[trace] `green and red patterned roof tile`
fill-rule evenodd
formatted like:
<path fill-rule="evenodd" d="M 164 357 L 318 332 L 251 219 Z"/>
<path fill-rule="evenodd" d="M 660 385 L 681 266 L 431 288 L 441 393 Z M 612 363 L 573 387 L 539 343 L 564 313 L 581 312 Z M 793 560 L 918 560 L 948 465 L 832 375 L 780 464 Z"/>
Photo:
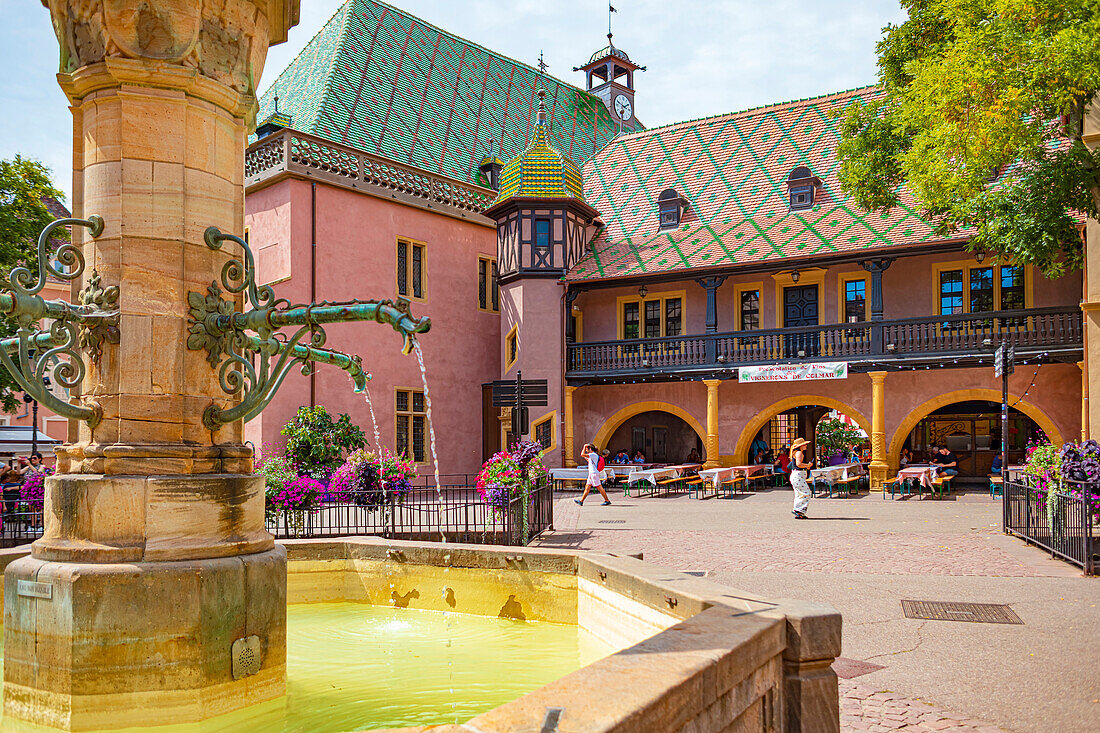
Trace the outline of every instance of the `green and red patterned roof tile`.
<path fill-rule="evenodd" d="M 580 280 L 630 276 L 855 251 L 922 242 L 933 238 L 932 230 L 904 191 L 901 205 L 888 213 L 863 211 L 842 191 L 837 180 L 839 131 L 835 113 L 854 101 L 874 98 L 878 88 L 869 87 L 686 122 L 617 137 L 583 166 L 586 198 L 601 214 L 606 227 L 596 235 L 591 252 L 573 267 L 567 279 Z M 820 181 L 811 209 L 790 210 L 786 181 L 797 166 L 807 166 Z M 659 229 L 657 196 L 670 187 L 688 202 L 680 226 L 672 230 Z"/>
<path fill-rule="evenodd" d="M 534 121 L 534 94 L 539 87 L 548 92 L 549 144 L 575 161 L 584 161 L 604 146 L 618 131 L 602 101 L 590 94 L 431 25 L 403 11 L 375 0 L 347 0 L 266 92 L 260 102 L 259 119 L 266 119 L 274 110 L 274 96 L 279 95 L 279 111 L 293 116 L 293 128 L 463 181 L 483 183 L 478 164 L 489 151 L 489 140 L 495 141 L 494 153 L 507 160 L 526 149 Z"/>

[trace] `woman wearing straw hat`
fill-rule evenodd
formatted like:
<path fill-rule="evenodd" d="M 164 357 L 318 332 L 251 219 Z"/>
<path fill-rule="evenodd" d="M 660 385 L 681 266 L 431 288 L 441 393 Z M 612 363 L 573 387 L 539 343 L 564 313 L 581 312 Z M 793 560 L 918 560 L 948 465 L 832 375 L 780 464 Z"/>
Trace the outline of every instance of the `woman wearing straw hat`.
<path fill-rule="evenodd" d="M 812 459 L 806 461 L 805 448 L 810 443 L 803 438 L 798 438 L 791 444 L 790 481 L 795 494 L 794 503 L 792 512 L 796 519 L 805 519 L 811 496 L 811 491 L 808 483 L 809 471 L 812 467 L 813 463 Z"/>

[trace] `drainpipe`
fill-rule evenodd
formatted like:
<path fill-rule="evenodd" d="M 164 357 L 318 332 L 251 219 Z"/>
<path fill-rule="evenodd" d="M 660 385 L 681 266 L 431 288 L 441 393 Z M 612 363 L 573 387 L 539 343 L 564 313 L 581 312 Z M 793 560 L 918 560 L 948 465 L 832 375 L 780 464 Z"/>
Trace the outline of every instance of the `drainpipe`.
<path fill-rule="evenodd" d="M 561 314 L 562 336 L 560 347 L 562 371 L 559 383 L 560 392 L 559 397 L 559 409 L 558 413 L 561 426 L 561 445 L 560 450 L 562 467 L 567 466 L 566 446 L 564 424 L 565 389 L 566 385 L 565 373 L 567 365 L 566 361 L 568 353 L 568 347 L 565 336 L 568 326 L 568 320 L 570 313 L 568 313 L 567 297 L 569 285 L 565 283 L 560 300 L 559 310 Z"/>
<path fill-rule="evenodd" d="M 316 233 L 316 182 L 311 182 L 311 231 L 310 296 L 310 303 L 317 303 L 316 292 L 316 250 L 317 246 Z M 310 407 L 316 406 L 316 369 L 310 372 Z"/>

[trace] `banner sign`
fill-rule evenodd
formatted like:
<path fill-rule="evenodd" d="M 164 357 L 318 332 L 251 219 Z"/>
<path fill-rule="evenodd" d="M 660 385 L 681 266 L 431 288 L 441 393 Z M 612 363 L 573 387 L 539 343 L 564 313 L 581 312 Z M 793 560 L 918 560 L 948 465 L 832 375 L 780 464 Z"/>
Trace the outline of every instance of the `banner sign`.
<path fill-rule="evenodd" d="M 815 362 L 817 363 L 785 364 L 738 367 L 738 381 L 742 383 L 757 382 L 772 382 L 841 379 L 845 379 L 848 375 L 848 365 L 844 362 Z"/>

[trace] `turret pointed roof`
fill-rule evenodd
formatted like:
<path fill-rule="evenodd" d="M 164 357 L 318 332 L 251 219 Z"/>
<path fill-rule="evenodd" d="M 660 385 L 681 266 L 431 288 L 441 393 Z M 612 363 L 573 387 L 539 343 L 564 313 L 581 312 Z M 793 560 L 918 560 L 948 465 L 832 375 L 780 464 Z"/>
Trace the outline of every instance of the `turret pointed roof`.
<path fill-rule="evenodd" d="M 583 182 L 579 169 L 570 158 L 548 144 L 547 114 L 545 107 L 546 91 L 539 89 L 539 109 L 531 140 L 526 150 L 509 161 L 504 167 L 501 174 L 500 192 L 496 204 L 511 198 L 574 198 L 583 201 Z"/>
<path fill-rule="evenodd" d="M 615 136 L 618 128 L 601 99 L 528 66 L 449 33 L 392 6 L 373 0 L 347 0 L 261 98 L 258 119 L 266 119 L 274 110 L 274 96 L 278 94 L 280 111 L 293 117 L 295 129 L 457 179 L 485 185 L 479 166 L 483 158 L 494 155 L 506 160 L 523 151 L 532 134 L 535 90 L 541 87 L 548 91 L 548 143 L 573 160 L 584 162 Z M 489 140 L 496 140 L 495 150 L 488 150 Z"/>

